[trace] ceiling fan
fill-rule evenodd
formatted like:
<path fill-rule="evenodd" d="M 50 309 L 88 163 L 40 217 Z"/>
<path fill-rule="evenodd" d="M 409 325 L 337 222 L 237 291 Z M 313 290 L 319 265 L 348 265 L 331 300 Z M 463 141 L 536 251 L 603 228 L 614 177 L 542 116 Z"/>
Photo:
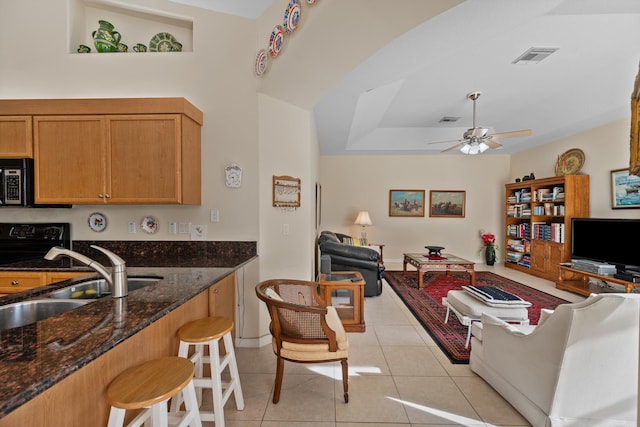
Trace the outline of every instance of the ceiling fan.
<path fill-rule="evenodd" d="M 462 139 L 446 141 L 433 142 L 428 144 L 439 144 L 457 141 L 459 143 L 441 151 L 443 152 L 458 149 L 465 154 L 476 154 L 481 153 L 489 148 L 494 149 L 501 148 L 503 145 L 493 140 L 496 139 L 523 136 L 528 136 L 532 134 L 531 129 L 522 130 L 499 133 L 488 134 L 489 129 L 476 126 L 476 101 L 482 93 L 478 91 L 467 93 L 467 98 L 473 101 L 473 127 L 467 130 L 463 135 Z"/>

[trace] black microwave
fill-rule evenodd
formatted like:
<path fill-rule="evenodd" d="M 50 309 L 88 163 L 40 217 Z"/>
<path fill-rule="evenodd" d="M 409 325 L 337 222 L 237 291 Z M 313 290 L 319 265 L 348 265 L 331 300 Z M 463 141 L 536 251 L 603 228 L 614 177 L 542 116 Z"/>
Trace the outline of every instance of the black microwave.
<path fill-rule="evenodd" d="M 36 204 L 35 199 L 34 160 L 30 158 L 10 158 L 6 159 L 0 159 L 0 207 L 13 207 L 58 208 L 71 208 L 73 205 L 63 204 Z"/>
<path fill-rule="evenodd" d="M 30 206 L 34 205 L 34 189 L 33 185 L 34 173 L 33 159 L 25 158 L 20 159 L 0 159 L 0 206 Z"/>

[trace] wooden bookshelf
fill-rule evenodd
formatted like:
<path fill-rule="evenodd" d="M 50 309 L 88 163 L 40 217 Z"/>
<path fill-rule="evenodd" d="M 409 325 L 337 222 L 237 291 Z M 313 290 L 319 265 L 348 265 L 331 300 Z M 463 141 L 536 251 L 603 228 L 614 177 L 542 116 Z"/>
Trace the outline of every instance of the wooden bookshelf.
<path fill-rule="evenodd" d="M 589 217 L 589 175 L 566 175 L 505 184 L 505 192 L 506 214 L 505 219 L 506 229 L 504 251 L 504 260 L 505 266 L 556 282 L 559 275 L 560 263 L 570 261 L 571 219 L 575 217 Z"/>

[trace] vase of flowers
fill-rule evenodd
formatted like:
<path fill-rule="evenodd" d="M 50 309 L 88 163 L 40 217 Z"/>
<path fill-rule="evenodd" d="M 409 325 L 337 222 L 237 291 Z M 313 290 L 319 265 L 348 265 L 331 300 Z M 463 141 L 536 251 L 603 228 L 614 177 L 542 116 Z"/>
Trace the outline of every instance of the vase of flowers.
<path fill-rule="evenodd" d="M 496 253 L 499 247 L 495 243 L 495 236 L 493 233 L 489 233 L 482 230 L 480 232 L 481 239 L 482 239 L 485 256 L 485 261 L 487 265 L 494 265 L 496 260 Z"/>

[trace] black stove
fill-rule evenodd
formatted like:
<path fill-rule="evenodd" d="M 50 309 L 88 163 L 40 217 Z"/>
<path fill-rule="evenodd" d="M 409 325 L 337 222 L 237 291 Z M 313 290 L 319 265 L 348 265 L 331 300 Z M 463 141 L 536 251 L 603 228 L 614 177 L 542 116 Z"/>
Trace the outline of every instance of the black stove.
<path fill-rule="evenodd" d="M 56 246 L 71 249 L 70 227 L 70 223 L 0 223 L 0 264 L 5 264 L 36 259 L 42 259 L 52 246 Z"/>

